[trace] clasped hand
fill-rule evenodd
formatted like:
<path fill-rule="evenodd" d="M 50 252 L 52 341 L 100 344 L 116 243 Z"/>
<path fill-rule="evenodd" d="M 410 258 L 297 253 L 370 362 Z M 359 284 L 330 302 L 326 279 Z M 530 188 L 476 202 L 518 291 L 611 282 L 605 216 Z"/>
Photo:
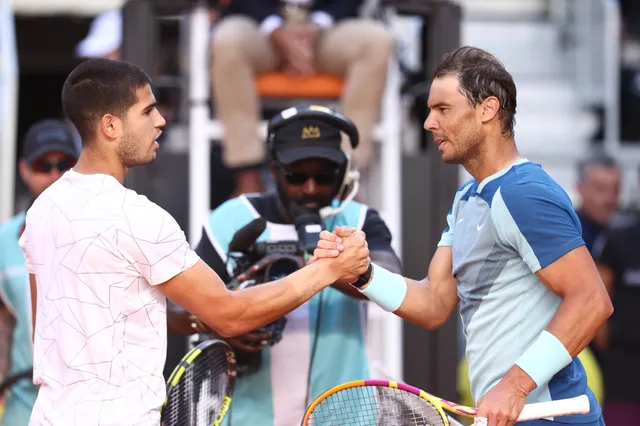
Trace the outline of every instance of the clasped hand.
<path fill-rule="evenodd" d="M 361 231 L 357 231 L 353 228 L 345 226 L 340 227 L 335 227 L 334 232 L 326 231 L 322 231 L 316 248 L 312 257 L 309 261 L 310 264 L 325 258 L 327 262 L 332 262 L 330 266 L 337 275 L 336 282 L 343 283 L 352 283 L 358 280 L 359 277 L 366 272 L 370 262 L 368 245 L 366 241 L 366 235 Z"/>

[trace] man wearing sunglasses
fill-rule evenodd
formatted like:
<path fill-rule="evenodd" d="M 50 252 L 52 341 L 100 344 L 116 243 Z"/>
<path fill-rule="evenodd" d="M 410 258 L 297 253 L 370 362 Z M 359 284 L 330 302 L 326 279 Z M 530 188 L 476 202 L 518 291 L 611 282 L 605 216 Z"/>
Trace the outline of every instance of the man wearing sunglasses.
<path fill-rule="evenodd" d="M 239 373 L 232 406 L 224 422 L 225 426 L 255 425 L 268 426 L 288 426 L 300 423 L 309 401 L 338 383 L 370 377 L 369 364 L 365 346 L 366 303 L 362 296 L 348 284 L 334 284 L 288 315 L 281 340 L 272 345 L 265 344 L 270 337 L 262 332 L 253 332 L 227 340 L 234 348 L 238 359 Z M 230 281 L 229 247 L 235 232 L 260 216 L 268 222 L 258 241 L 264 242 L 299 241 L 300 213 L 319 216 L 320 210 L 332 206 L 339 206 L 349 162 L 341 147 L 341 133 L 338 128 L 318 119 L 301 117 L 277 129 L 270 135 L 269 168 L 275 183 L 275 191 L 262 194 L 242 195 L 228 201 L 211 213 L 195 252 L 226 281 Z M 344 225 L 364 231 L 372 261 L 381 262 L 394 271 L 402 271 L 401 263 L 391 246 L 391 235 L 386 225 L 375 210 L 365 205 L 352 201 L 321 220 L 322 228 L 331 230 Z M 194 331 L 188 320 L 188 314 L 183 312 L 182 320 L 174 305 L 169 321 L 173 329 L 189 334 L 208 331 L 197 327 Z M 239 372 L 243 358 L 251 356 L 252 352 L 261 352 L 260 367 L 248 372 Z M 264 270 L 246 273 L 243 279 L 255 277 Z"/>
<path fill-rule="evenodd" d="M 31 320 L 28 275 L 22 251 L 18 244 L 19 238 L 24 229 L 25 213 L 22 211 L 0 227 L 0 308 L 0 382 L 32 369 Z M 28 189 L 32 201 L 36 198 L 76 163 L 79 155 L 79 149 L 69 125 L 64 120 L 43 120 L 32 125 L 25 136 L 19 167 L 20 176 Z M 31 381 L 31 375 L 27 374 L 24 380 L 17 381 L 9 390 L 4 415 L 0 421 L 1 426 L 27 426 L 38 391 Z"/>

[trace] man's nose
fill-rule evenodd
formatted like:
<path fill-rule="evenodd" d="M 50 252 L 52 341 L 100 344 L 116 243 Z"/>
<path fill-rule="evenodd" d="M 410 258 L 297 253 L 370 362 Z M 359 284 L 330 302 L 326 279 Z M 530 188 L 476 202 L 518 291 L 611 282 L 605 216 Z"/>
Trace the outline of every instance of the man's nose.
<path fill-rule="evenodd" d="M 312 176 L 310 176 L 305 183 L 303 187 L 305 193 L 311 195 L 316 194 L 318 190 L 318 186 L 315 180 Z"/>
<path fill-rule="evenodd" d="M 439 126 L 432 113 L 429 113 L 424 123 L 423 128 L 428 131 L 435 131 L 439 129 Z"/>

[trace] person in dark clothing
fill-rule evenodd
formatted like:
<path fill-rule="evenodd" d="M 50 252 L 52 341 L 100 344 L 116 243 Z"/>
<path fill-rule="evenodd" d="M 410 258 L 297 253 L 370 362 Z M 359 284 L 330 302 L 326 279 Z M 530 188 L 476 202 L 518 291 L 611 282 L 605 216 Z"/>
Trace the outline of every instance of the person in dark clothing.
<path fill-rule="evenodd" d="M 602 247 L 596 243 L 598 237 L 609 225 L 619 207 L 621 176 L 619 166 L 614 158 L 602 152 L 596 152 L 579 163 L 578 170 L 578 183 L 577 187 L 581 200 L 580 206 L 576 211 L 582 226 L 582 236 L 592 256 L 596 257 Z"/>
<path fill-rule="evenodd" d="M 610 230 L 604 236 L 603 248 L 596 261 L 601 277 L 611 296 L 615 311 L 609 321 L 603 326 L 594 342 L 599 351 L 604 381 L 604 390 L 605 398 L 603 411 L 606 424 L 610 426 L 635 424 L 633 419 L 640 419 L 640 389 L 637 385 L 640 381 L 640 366 L 637 362 L 640 358 L 640 305 L 640 221 L 636 220 L 632 224 Z"/>

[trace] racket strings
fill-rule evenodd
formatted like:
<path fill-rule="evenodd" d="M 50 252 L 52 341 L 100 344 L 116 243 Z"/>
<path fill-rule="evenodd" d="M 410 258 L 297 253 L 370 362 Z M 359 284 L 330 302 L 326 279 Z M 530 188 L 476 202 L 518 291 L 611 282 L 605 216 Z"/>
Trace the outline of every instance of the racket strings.
<path fill-rule="evenodd" d="M 344 389 L 333 394 L 322 401 L 313 411 L 308 422 L 308 426 L 342 426 L 346 425 L 355 426 L 444 426 L 445 422 L 442 415 L 432 404 L 416 395 L 396 388 L 364 386 Z"/>
<path fill-rule="evenodd" d="M 164 424 L 178 426 L 209 426 L 213 423 L 227 393 L 229 379 L 228 374 L 228 365 L 225 348 L 211 346 L 187 365 L 184 373 L 168 398 L 167 405 L 163 410 Z"/>

